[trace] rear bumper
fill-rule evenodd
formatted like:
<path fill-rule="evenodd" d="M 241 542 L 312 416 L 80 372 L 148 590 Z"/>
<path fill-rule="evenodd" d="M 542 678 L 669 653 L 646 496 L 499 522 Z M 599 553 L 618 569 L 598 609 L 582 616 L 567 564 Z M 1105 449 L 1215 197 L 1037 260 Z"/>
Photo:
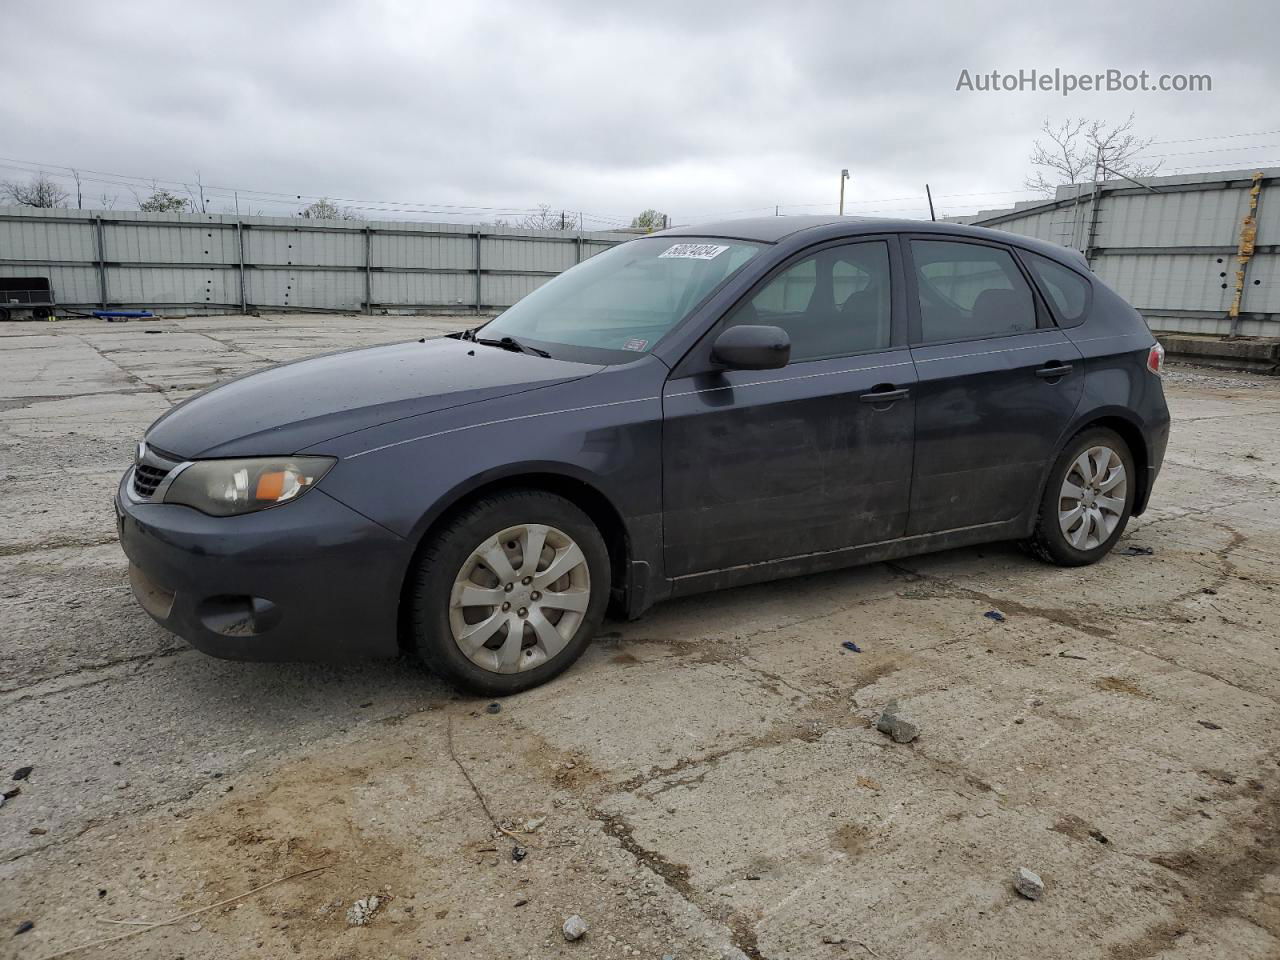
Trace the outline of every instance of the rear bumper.
<path fill-rule="evenodd" d="M 1149 424 L 1144 432 L 1147 450 L 1146 476 L 1133 509 L 1133 515 L 1141 515 L 1148 507 L 1157 478 L 1161 469 L 1168 443 L 1170 432 L 1170 418 L 1166 409 L 1163 419 L 1153 424 Z"/>
<path fill-rule="evenodd" d="M 136 598 L 153 619 L 206 654 L 229 659 L 271 661 L 309 661 L 397 655 L 397 623 L 400 588 L 413 550 L 406 541 L 316 489 L 294 503 L 238 517 L 211 517 L 181 505 L 133 502 L 123 493 L 132 471 L 124 476 L 114 501 L 121 545 L 130 562 L 130 576 Z"/>

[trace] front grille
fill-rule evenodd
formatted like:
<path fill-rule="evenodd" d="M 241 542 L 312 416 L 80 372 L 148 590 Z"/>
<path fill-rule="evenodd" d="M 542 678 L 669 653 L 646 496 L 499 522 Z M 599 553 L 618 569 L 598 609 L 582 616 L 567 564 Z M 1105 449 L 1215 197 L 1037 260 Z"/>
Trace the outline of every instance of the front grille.
<path fill-rule="evenodd" d="M 133 482 L 134 492 L 140 497 L 149 498 L 153 495 L 160 484 L 170 471 L 167 469 L 144 463 L 137 463 L 135 467 Z"/>
<path fill-rule="evenodd" d="M 151 499 L 163 481 L 179 464 L 179 459 L 161 453 L 144 443 L 140 443 L 136 454 L 132 485 L 133 494 L 140 499 Z"/>

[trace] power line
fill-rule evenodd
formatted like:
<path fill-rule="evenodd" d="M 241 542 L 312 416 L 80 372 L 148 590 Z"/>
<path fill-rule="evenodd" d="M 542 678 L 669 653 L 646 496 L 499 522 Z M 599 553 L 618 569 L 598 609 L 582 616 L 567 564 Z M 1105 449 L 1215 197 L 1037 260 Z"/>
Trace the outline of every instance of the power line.
<path fill-rule="evenodd" d="M 442 215 L 447 216 L 506 215 L 514 216 L 539 213 L 543 207 L 494 206 L 442 203 L 427 201 L 377 200 L 259 190 L 251 188 L 204 184 L 206 196 L 229 201 L 236 195 L 254 202 L 295 206 L 304 201 L 326 200 L 346 205 L 352 209 L 371 212 Z M 194 183 L 173 178 L 144 177 L 15 158 L 0 158 L 0 167 L 34 173 L 48 173 L 52 171 L 67 171 L 55 175 L 67 178 L 74 171 L 85 181 L 132 189 L 164 186 L 193 190 Z M 630 217 L 583 212 L 583 218 L 606 224 L 624 225 L 630 223 Z"/>
<path fill-rule="evenodd" d="M 1265 159 L 1263 160 L 1256 160 L 1250 163 L 1242 163 L 1235 169 L 1255 168 L 1267 164 L 1280 164 L 1280 159 Z M 1214 163 L 1195 166 L 1185 166 L 1174 168 L 1176 170 L 1189 170 L 1219 168 L 1221 167 L 1221 163 Z"/>
<path fill-rule="evenodd" d="M 1216 148 L 1206 150 L 1186 151 L 1162 154 L 1139 154 L 1143 157 L 1153 159 L 1180 156 L 1208 154 L 1213 153 L 1236 152 L 1280 147 L 1280 144 L 1258 144 L 1256 145 L 1246 145 L 1234 147 Z"/>
<path fill-rule="evenodd" d="M 1148 146 L 1211 141 L 1256 136 L 1262 136 L 1280 133 L 1280 129 L 1254 132 L 1229 134 L 1192 138 L 1170 140 L 1152 141 Z"/>
<path fill-rule="evenodd" d="M 301 201 L 326 199 L 360 212 L 406 215 L 427 215 L 447 217 L 510 216 L 515 217 L 542 212 L 544 206 L 528 207 L 438 203 L 427 201 L 370 200 L 207 185 L 203 187 L 206 196 L 229 204 L 236 197 L 259 204 L 288 207 L 295 211 Z M 0 157 L 0 169 L 49 174 L 68 180 L 74 172 L 84 181 L 135 190 L 170 185 L 191 192 L 196 188 L 191 182 L 176 179 L 136 176 L 34 161 Z M 924 210 L 925 195 L 918 195 L 845 201 L 847 206 L 862 208 L 864 213 L 919 213 Z M 778 208 L 831 208 L 834 202 L 828 200 L 761 205 L 757 207 L 707 211 L 689 216 L 691 220 L 772 211 Z M 967 198 L 1036 195 L 1040 191 L 1025 188 L 1018 190 L 972 192 L 934 195 L 937 200 L 962 201 Z M 1180 156 L 1268 149 L 1280 144 L 1261 144 L 1151 155 L 1151 159 Z M 580 211 L 582 220 L 610 227 L 630 226 L 631 217 Z M 1155 142 L 1160 143 L 1190 143 L 1280 133 L 1276 130 Z M 947 205 L 953 208 L 982 208 L 982 202 L 954 202 Z M 1221 162 L 1174 168 L 1178 170 L 1195 170 L 1222 166 Z M 1276 160 L 1257 160 L 1240 166 L 1253 166 L 1280 162 Z M 908 205 L 900 207 L 873 206 L 897 203 Z"/>

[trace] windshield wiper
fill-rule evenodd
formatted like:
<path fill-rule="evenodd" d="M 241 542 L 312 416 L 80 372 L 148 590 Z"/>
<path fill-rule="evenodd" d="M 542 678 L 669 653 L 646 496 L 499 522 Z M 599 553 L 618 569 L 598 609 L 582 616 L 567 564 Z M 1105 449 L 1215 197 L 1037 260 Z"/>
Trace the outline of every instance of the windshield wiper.
<path fill-rule="evenodd" d="M 551 357 L 551 353 L 536 347 L 522 343 L 509 336 L 504 336 L 498 339 L 487 339 L 477 337 L 473 335 L 471 339 L 476 343 L 547 358 Z"/>

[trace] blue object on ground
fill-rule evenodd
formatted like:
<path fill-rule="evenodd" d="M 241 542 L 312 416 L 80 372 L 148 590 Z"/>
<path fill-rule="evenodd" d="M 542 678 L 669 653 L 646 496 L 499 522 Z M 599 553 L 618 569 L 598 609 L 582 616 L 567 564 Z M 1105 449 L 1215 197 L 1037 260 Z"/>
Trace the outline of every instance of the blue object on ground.
<path fill-rule="evenodd" d="M 155 315 L 149 311 L 141 310 L 95 310 L 91 312 L 93 316 L 100 318 L 128 318 L 132 319 L 145 318 L 153 318 Z"/>
<path fill-rule="evenodd" d="M 983 615 L 987 618 L 997 622 L 1004 622 L 1006 619 L 1005 615 L 1001 612 L 997 610 L 992 610 L 987 612 Z"/>
<path fill-rule="evenodd" d="M 855 643 L 851 641 L 844 641 L 841 645 L 843 648 L 852 652 L 858 653 L 862 652 L 861 648 Z"/>

